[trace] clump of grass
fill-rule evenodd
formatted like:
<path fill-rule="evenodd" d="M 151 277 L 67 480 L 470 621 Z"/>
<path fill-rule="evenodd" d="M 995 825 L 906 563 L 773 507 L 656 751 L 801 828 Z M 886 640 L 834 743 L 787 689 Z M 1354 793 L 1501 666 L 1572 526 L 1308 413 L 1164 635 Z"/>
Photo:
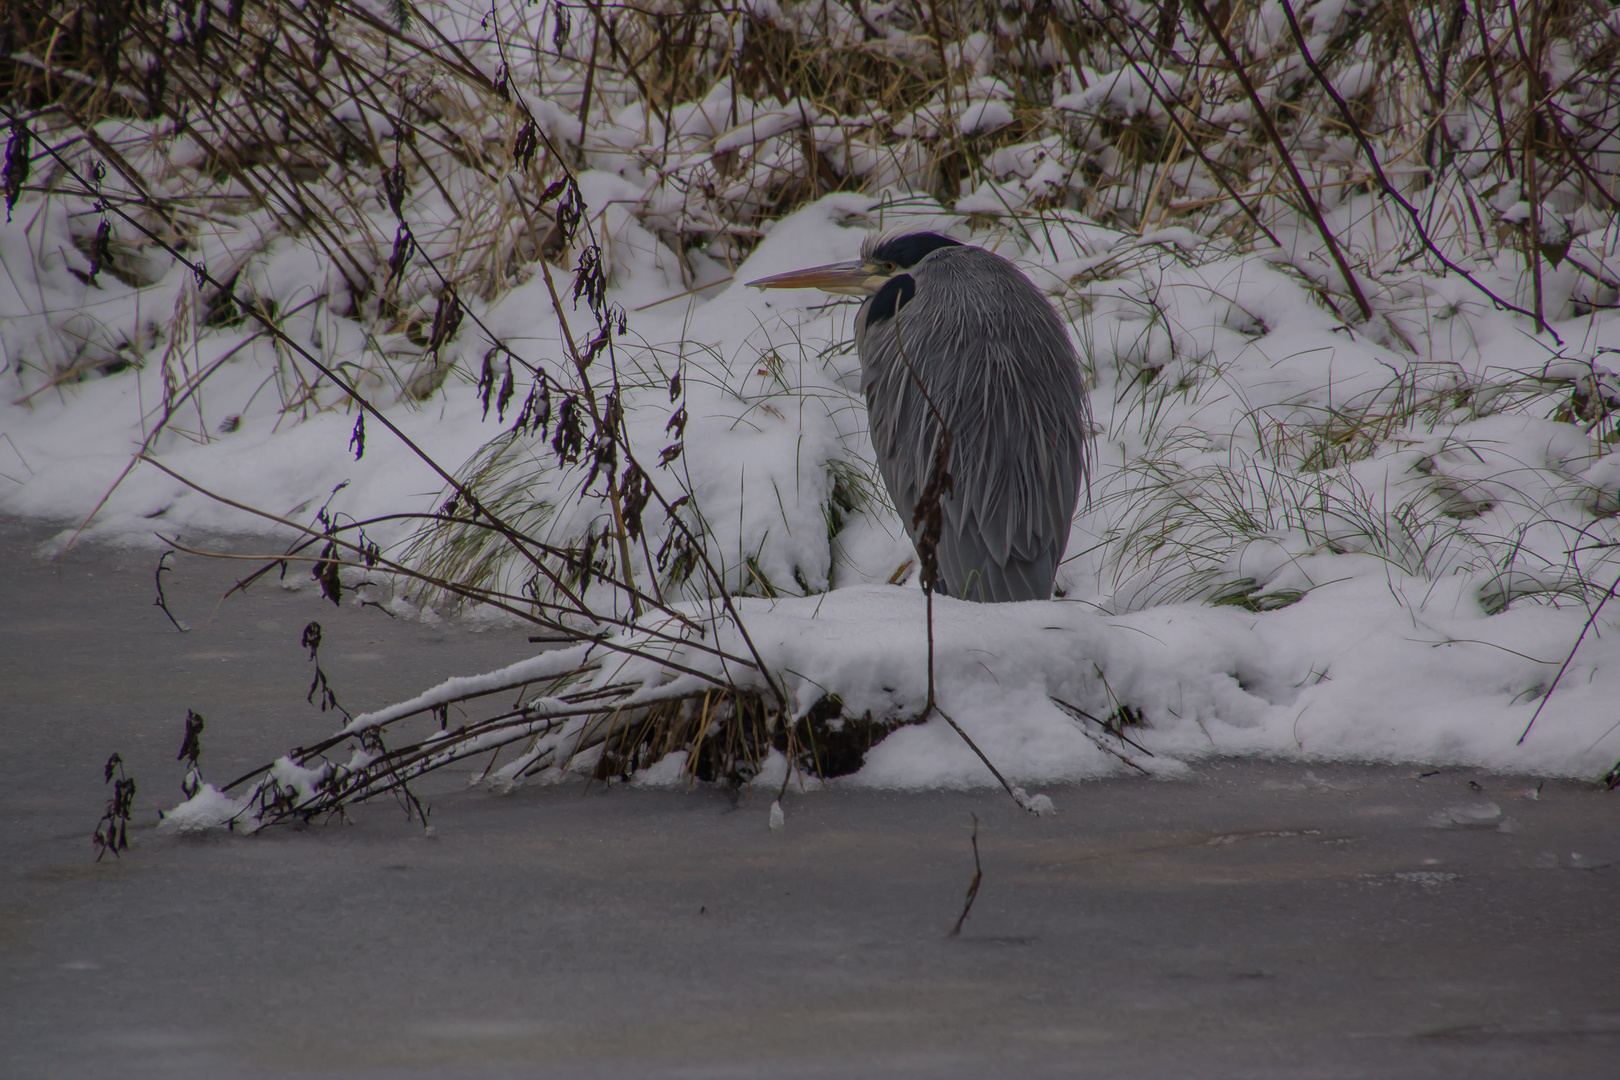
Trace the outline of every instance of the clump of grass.
<path fill-rule="evenodd" d="M 508 580 L 507 571 L 513 564 L 513 551 L 504 537 L 469 518 L 450 513 L 424 524 L 403 552 L 402 561 L 422 571 L 423 581 L 408 594 L 417 606 L 446 610 L 460 608 L 466 597 L 431 584 L 434 580 L 453 581 L 496 593 L 521 594 L 522 582 Z M 535 495 L 537 475 L 553 467 L 539 456 L 536 446 L 520 432 L 507 430 L 479 450 L 458 472 L 458 482 L 478 492 L 482 503 L 525 534 L 543 536 L 558 512 L 556 502 Z"/>
<path fill-rule="evenodd" d="M 309 747 L 300 748 L 225 785 L 237 802 L 230 825 L 252 831 L 273 824 L 341 814 L 347 805 L 386 794 L 397 794 L 412 814 L 426 814 L 410 787 L 413 780 L 458 762 L 484 760 L 476 782 L 504 791 L 530 778 L 576 773 L 604 783 L 630 780 L 648 766 L 681 754 L 681 778 L 741 787 L 755 780 L 774 751 L 787 761 L 789 772 L 826 779 L 858 770 L 867 751 L 891 731 L 920 717 L 847 716 L 837 697 L 823 696 L 795 719 L 785 718 L 770 694 L 736 685 L 697 690 L 659 690 L 647 666 L 639 676 L 598 656 L 595 642 L 559 650 L 486 678 L 471 692 L 449 683 L 403 705 L 355 719 L 344 732 Z M 469 713 L 477 701 L 520 693 L 520 704 L 477 719 Z M 451 709 L 465 719 L 451 726 Z"/>
<path fill-rule="evenodd" d="M 1453 433 L 1462 425 L 1493 415 L 1557 416 L 1570 408 L 1570 381 L 1517 372 L 1491 383 L 1472 383 L 1413 365 L 1384 388 L 1351 402 L 1317 410 L 1298 405 L 1244 413 L 1237 430 L 1223 437 L 1188 427 L 1153 433 L 1149 449 L 1125 465 L 1099 502 L 1112 523 L 1103 562 L 1117 606 L 1128 609 L 1192 600 L 1259 611 L 1289 606 L 1321 582 L 1290 568 L 1315 555 L 1359 553 L 1374 557 L 1400 576 L 1431 582 L 1459 572 L 1481 576 L 1476 599 L 1486 614 L 1496 614 L 1520 599 L 1591 604 L 1603 593 L 1615 570 L 1609 545 L 1591 545 L 1589 532 L 1608 536 L 1613 522 L 1599 515 L 1584 526 L 1567 512 L 1571 474 L 1504 457 L 1500 448 Z M 1529 537 L 1537 531 L 1562 537 L 1557 558 Z M 1244 571 L 1247 561 L 1265 567 L 1259 578 Z M 1483 471 L 1487 453 L 1501 463 Z"/>

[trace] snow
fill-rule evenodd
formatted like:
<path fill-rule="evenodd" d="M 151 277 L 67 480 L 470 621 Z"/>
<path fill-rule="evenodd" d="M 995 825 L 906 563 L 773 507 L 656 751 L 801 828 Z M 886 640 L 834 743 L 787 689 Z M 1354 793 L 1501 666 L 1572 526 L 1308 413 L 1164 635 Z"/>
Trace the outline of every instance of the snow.
<path fill-rule="evenodd" d="M 1375 85 L 1379 74 L 1379 64 L 1375 61 L 1364 61 L 1346 68 L 1334 81 L 1334 88 L 1340 97 L 1347 100 L 1358 98 Z"/>
<path fill-rule="evenodd" d="M 163 813 L 158 827 L 161 832 L 194 832 L 220 827 L 244 817 L 249 807 L 249 801 L 236 799 L 221 792 L 212 785 L 206 783 L 186 802 Z M 245 817 L 246 827 L 251 831 L 252 817 Z"/>
<path fill-rule="evenodd" d="M 959 128 L 963 134 L 973 134 L 992 131 L 1012 123 L 1014 119 L 1013 111 L 1003 102 L 998 100 L 977 100 L 969 103 L 962 111 L 958 120 Z"/>
<path fill-rule="evenodd" d="M 590 651 L 590 646 L 579 647 L 545 653 L 500 670 L 479 675 L 454 677 L 417 696 L 382 709 L 356 716 L 344 729 L 343 734 L 355 734 L 454 701 L 554 678 L 581 665 Z M 545 699 L 535 699 L 528 703 L 533 707 L 547 703 Z"/>
<path fill-rule="evenodd" d="M 868 229 L 937 228 L 1008 255 L 1054 298 L 1086 366 L 1097 423 L 1097 465 L 1052 602 L 986 607 L 939 599 L 933 624 L 939 703 L 1015 783 L 1081 780 L 1132 767 L 1167 776 L 1202 755 L 1455 763 L 1532 773 L 1596 776 L 1620 758 L 1620 638 L 1593 609 L 1616 578 L 1620 473 L 1606 402 L 1615 384 L 1602 350 L 1620 348 L 1620 321 L 1597 307 L 1576 314 L 1583 280 L 1567 262 L 1542 274 L 1555 341 L 1456 278 L 1386 261 L 1364 276 L 1376 317 L 1349 325 L 1316 296 L 1342 284 L 1308 227 L 1277 223 L 1280 247 L 1242 252 L 1177 220 L 1132 227 L 1042 210 L 1039 229 L 1001 220 L 1074 182 L 1055 136 L 993 150 L 991 178 L 947 208 L 910 189 L 906 152 L 845 145 L 836 119 L 802 102 L 766 108 L 726 82 L 657 119 L 633 102 L 587 125 L 552 100 L 526 98 L 545 131 L 581 149 L 580 185 L 630 332 L 616 350 L 631 441 L 653 461 L 667 440 L 669 374 L 683 370 L 689 424 L 680 469 L 653 478 L 669 492 L 689 491 L 731 589 L 776 594 L 737 601 L 750 638 L 788 687 L 796 714 L 834 692 L 850 715 L 914 715 L 926 702 L 928 629 L 905 535 L 879 487 L 829 533 L 829 507 L 844 477 L 875 481 L 852 340 L 854 305 L 809 292 L 756 292 L 747 280 L 855 257 Z M 86 535 L 135 545 L 215 531 L 291 534 L 325 504 L 348 520 L 430 509 L 445 497 L 440 476 L 373 421 L 362 459 L 350 450 L 357 412 L 338 393 L 295 404 L 305 367 L 243 325 L 202 333 L 193 324 L 206 298 L 186 269 L 146 249 L 134 280 L 86 282 L 68 211 L 27 194 L 0 240 L 9 275 L 0 285 L 0 512 L 76 521 L 95 513 Z M 344 284 L 330 261 L 247 213 L 203 241 L 208 265 L 240 269 L 243 294 L 278 302 L 289 333 L 329 361 L 368 356 L 355 381 L 426 454 L 454 471 L 504 430 L 470 386 L 488 342 L 464 327 L 437 370 L 404 332 L 380 341 L 342 312 Z M 711 212 L 668 178 L 699 174 L 749 221 L 770 176 L 807 142 L 866 163 L 867 192 L 836 192 L 758 227 L 763 237 L 741 262 L 672 246 L 663 227 Z M 993 782 L 960 737 L 939 717 L 892 733 L 845 784 L 883 788 L 968 787 Z M 539 364 L 563 355 L 558 315 L 588 336 L 590 313 L 554 305 L 533 260 L 498 296 L 469 302 L 497 338 Z M 459 697 L 552 676 L 581 662 L 585 645 L 430 689 L 401 687 L 399 705 L 354 719 L 351 734 Z M 1057 112 L 1123 118 L 1163 113 L 1151 87 L 1176 77 L 1127 64 L 1055 99 Z M 576 497 L 579 471 L 536 466 L 529 494 L 558 543 L 584 535 L 606 511 Z M 962 134 L 987 135 L 1014 122 L 1007 85 L 980 72 L 955 120 Z M 1389 211 L 1364 194 L 1325 208 L 1344 242 L 1372 254 Z M 1482 282 L 1523 304 L 1530 288 L 1515 252 L 1469 262 Z M 231 819 L 242 806 L 208 787 L 166 819 L 177 830 Z M 410 203 L 425 245 L 453 246 L 427 227 L 455 215 L 426 184 Z M 1573 249 L 1603 269 L 1616 230 L 1596 220 Z M 1137 717 L 1131 750 L 1059 702 L 1098 718 Z M 939 129 L 944 99 L 894 123 L 897 137 Z M 1370 61 L 1339 72 L 1344 97 L 1366 93 L 1381 70 Z M 50 381 L 44 374 L 120 360 L 141 360 L 103 376 Z M 367 532 L 396 555 L 412 535 L 398 520 Z M 276 782 L 304 792 L 320 778 L 283 759 Z M 968 40 L 954 56 L 969 68 L 988 64 L 989 40 Z M 1530 203 L 1502 192 L 1500 223 L 1528 221 Z M 676 782 L 684 757 L 643 770 L 642 783 Z M 1316 6 L 1312 32 L 1327 34 L 1344 4 Z M 544 438 L 516 439 L 516 453 L 543 464 Z M 682 663 L 731 678 L 710 655 L 685 652 Z M 432 291 L 415 278 L 408 299 L 432 317 Z M 526 569 L 508 564 L 498 584 L 519 593 Z M 738 155 L 733 176 L 709 169 L 719 154 Z M 204 370 L 207 391 L 171 400 Z M 662 165 L 640 156 L 652 144 L 673 148 Z"/>

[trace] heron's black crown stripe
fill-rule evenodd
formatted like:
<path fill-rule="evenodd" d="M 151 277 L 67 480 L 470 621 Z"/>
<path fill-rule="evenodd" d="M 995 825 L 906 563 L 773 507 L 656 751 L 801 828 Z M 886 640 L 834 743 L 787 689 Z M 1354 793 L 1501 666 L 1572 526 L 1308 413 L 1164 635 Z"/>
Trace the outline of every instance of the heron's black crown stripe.
<path fill-rule="evenodd" d="M 876 262 L 893 262 L 897 267 L 909 269 L 913 267 L 927 255 L 940 248 L 950 246 L 962 246 L 960 242 L 936 233 L 924 232 L 894 237 L 873 250 L 871 257 Z"/>
<path fill-rule="evenodd" d="M 878 321 L 894 317 L 906 303 L 914 297 L 916 290 L 915 280 L 909 275 L 901 274 L 890 279 L 871 299 L 866 318 L 865 325 L 869 329 Z"/>

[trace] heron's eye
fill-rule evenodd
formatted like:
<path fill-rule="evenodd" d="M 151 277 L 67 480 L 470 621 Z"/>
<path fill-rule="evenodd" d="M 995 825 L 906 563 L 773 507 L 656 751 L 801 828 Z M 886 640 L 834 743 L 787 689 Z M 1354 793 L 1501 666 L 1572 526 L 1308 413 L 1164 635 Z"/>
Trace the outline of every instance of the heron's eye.
<path fill-rule="evenodd" d="M 887 261 L 882 265 L 887 273 L 892 273 L 898 269 L 897 265 L 892 261 Z"/>

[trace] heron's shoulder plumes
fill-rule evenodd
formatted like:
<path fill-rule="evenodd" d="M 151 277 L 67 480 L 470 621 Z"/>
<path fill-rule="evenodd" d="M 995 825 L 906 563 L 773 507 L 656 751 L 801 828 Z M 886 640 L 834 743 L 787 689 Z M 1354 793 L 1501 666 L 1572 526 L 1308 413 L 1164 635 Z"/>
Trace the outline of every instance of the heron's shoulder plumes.
<path fill-rule="evenodd" d="M 863 243 L 861 253 L 863 262 L 892 262 L 903 269 L 913 267 L 927 255 L 940 248 L 962 246 L 961 242 L 935 232 L 890 230 L 884 233 L 875 233 L 868 236 Z"/>
<path fill-rule="evenodd" d="M 1052 342 L 1067 342 L 1067 332 L 1050 301 L 1015 263 L 987 249 L 961 244 L 940 250 L 921 265 L 907 271 L 916 279 L 919 303 L 926 300 L 942 324 L 960 328 L 958 332 L 997 337 L 1020 337 L 1037 328 Z"/>

